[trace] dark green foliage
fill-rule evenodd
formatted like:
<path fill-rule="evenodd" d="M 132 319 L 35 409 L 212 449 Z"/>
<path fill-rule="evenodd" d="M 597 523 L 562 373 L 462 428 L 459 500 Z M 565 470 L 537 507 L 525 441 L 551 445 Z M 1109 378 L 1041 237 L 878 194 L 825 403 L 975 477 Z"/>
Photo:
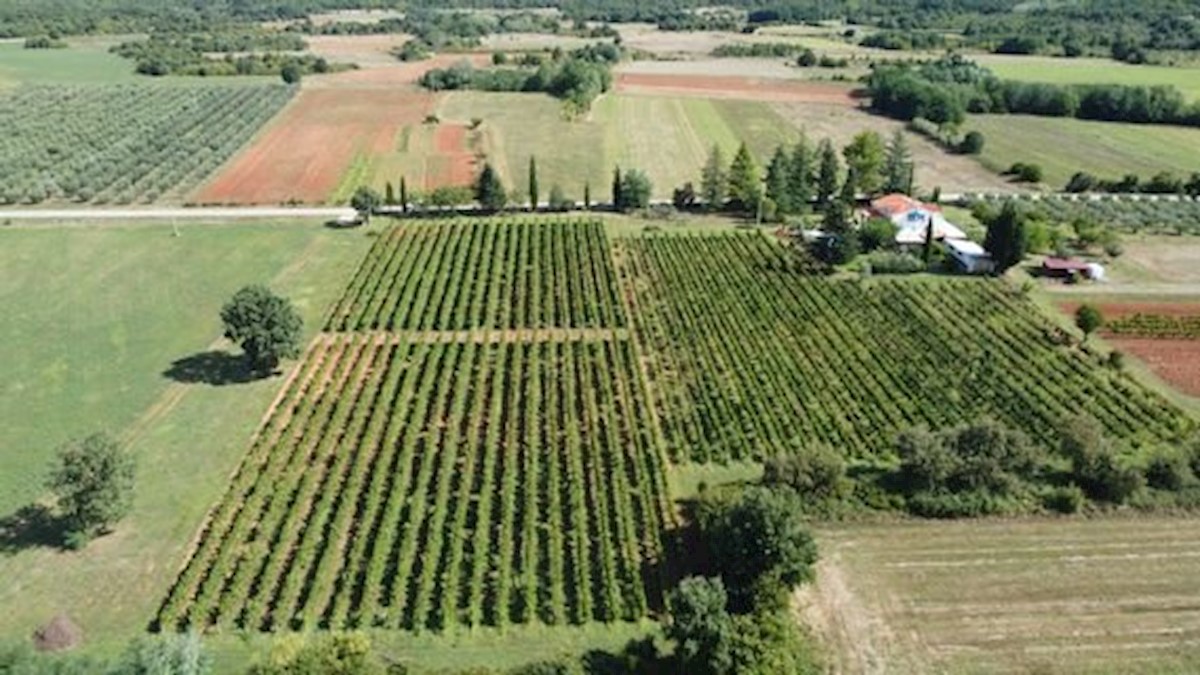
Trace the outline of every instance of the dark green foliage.
<path fill-rule="evenodd" d="M 584 209 L 590 211 L 592 206 L 591 195 L 590 182 L 585 182 L 584 189 Z"/>
<path fill-rule="evenodd" d="M 1020 182 L 1031 183 L 1040 183 L 1043 179 L 1043 170 L 1039 165 L 1022 162 L 1015 162 L 1005 173 L 1014 177 L 1014 179 Z"/>
<path fill-rule="evenodd" d="M 240 289 L 220 312 L 225 331 L 225 337 L 238 344 L 243 350 L 250 370 L 257 372 L 269 372 L 275 369 L 281 359 L 298 357 L 300 353 L 300 342 L 302 327 L 302 319 L 289 300 L 278 296 L 262 285 L 252 285 Z"/>
<path fill-rule="evenodd" d="M 721 58 L 789 58 L 796 54 L 806 50 L 801 45 L 794 43 L 733 43 L 720 45 L 711 52 L 712 57 Z"/>
<path fill-rule="evenodd" d="M 1087 501 L 1085 493 L 1077 485 L 1069 485 L 1051 489 L 1043 499 L 1043 504 L 1048 510 L 1064 514 L 1072 514 L 1080 512 Z"/>
<path fill-rule="evenodd" d="M 622 195 L 623 185 L 623 180 L 620 167 L 615 167 L 611 185 L 611 189 L 612 201 L 614 208 L 619 210 L 624 200 Z"/>
<path fill-rule="evenodd" d="M 294 63 L 286 63 L 280 70 L 280 75 L 283 82 L 290 85 L 295 85 L 300 83 L 303 75 L 302 69 Z"/>
<path fill-rule="evenodd" d="M 878 251 L 867 256 L 866 260 L 873 274 L 913 274 L 926 271 L 928 267 L 926 263 L 912 254 L 887 251 Z"/>
<path fill-rule="evenodd" d="M 102 534 L 129 512 L 132 506 L 135 472 L 135 460 L 120 448 L 115 440 L 101 433 L 67 443 L 58 450 L 56 463 L 46 485 L 54 494 L 65 525 L 66 540 L 71 549 L 80 547 L 97 534 Z"/>
<path fill-rule="evenodd" d="M 1014 202 L 1008 200 L 997 215 L 986 223 L 987 229 L 983 247 L 992 257 L 997 273 L 1001 274 L 1022 261 L 1025 256 L 1027 245 L 1026 229 L 1027 215 L 1018 209 Z"/>
<path fill-rule="evenodd" d="M 741 675 L 815 675 L 826 672 L 819 664 L 813 647 L 804 638 L 799 625 L 786 608 L 763 607 L 748 614 L 733 617 L 732 672 Z"/>
<path fill-rule="evenodd" d="M 135 638 L 121 655 L 114 659 L 99 660 L 93 656 L 72 653 L 58 654 L 38 653 L 26 642 L 0 646 L 0 672 L 9 675 L 206 675 L 212 672 L 211 662 L 198 635 L 194 634 L 173 635 Z"/>
<path fill-rule="evenodd" d="M 890 220 L 885 218 L 869 218 L 859 229 L 859 236 L 863 252 L 871 252 L 876 250 L 889 248 L 893 246 L 898 230 L 897 226 Z"/>
<path fill-rule="evenodd" d="M 530 207 L 531 211 L 536 211 L 540 202 L 540 197 L 538 184 L 536 160 L 532 155 L 529 160 L 528 177 L 528 184 Z"/>
<path fill-rule="evenodd" d="M 681 581 L 677 589 L 672 592 L 668 600 L 671 613 L 671 622 L 663 629 L 667 637 L 676 643 L 676 658 L 682 671 L 699 675 L 723 675 L 732 672 L 732 656 L 731 651 L 734 639 L 734 629 L 732 617 L 728 613 L 726 588 L 721 578 L 690 577 Z"/>
<path fill-rule="evenodd" d="M 403 44 L 400 48 L 392 52 L 397 59 L 403 62 L 416 62 L 428 59 L 433 55 L 429 45 L 424 40 L 418 39 L 410 39 Z M 493 56 L 498 56 L 502 54 L 497 54 Z"/>
<path fill-rule="evenodd" d="M 24 49 L 65 49 L 69 45 L 64 41 L 55 39 L 46 35 L 41 35 L 27 38 L 24 43 Z"/>
<path fill-rule="evenodd" d="M 806 49 L 801 52 L 797 58 L 797 66 L 804 68 L 810 68 L 816 66 L 818 63 L 818 58 L 815 52 L 810 49 Z"/>
<path fill-rule="evenodd" d="M 728 195 L 733 208 L 748 213 L 756 210 L 761 196 L 761 180 L 760 169 L 752 156 L 746 144 L 742 143 L 736 153 L 730 166 L 728 177 Z"/>
<path fill-rule="evenodd" d="M 485 211 L 494 212 L 502 210 L 507 203 L 507 193 L 497 173 L 490 163 L 486 163 L 475 185 L 475 198 Z"/>
<path fill-rule="evenodd" d="M 620 186 L 617 196 L 616 209 L 623 211 L 631 211 L 648 207 L 652 190 L 652 185 L 647 175 L 638 170 L 629 170 L 620 180 Z"/>
<path fill-rule="evenodd" d="M 390 181 L 386 183 L 383 203 L 389 206 L 396 205 L 396 196 L 393 184 Z"/>
<path fill-rule="evenodd" d="M 899 193 L 910 194 L 912 190 L 912 185 L 914 166 L 909 148 L 903 130 L 897 129 L 887 146 L 883 174 L 882 191 L 886 193 Z"/>
<path fill-rule="evenodd" d="M 702 173 L 700 198 L 708 210 L 716 210 L 723 207 L 728 193 L 729 179 L 725 164 L 724 156 L 719 146 L 714 144 Z"/>
<path fill-rule="evenodd" d="M 766 178 L 766 196 L 774 202 L 779 213 L 788 214 L 794 212 L 789 185 L 789 179 L 791 171 L 791 160 L 785 148 L 781 146 L 776 149 L 768 166 Z"/>
<path fill-rule="evenodd" d="M 1145 479 L 1137 469 L 1120 457 L 1124 453 L 1122 447 L 1106 438 L 1099 422 L 1090 416 L 1079 414 L 1067 418 L 1059 425 L 1060 453 L 1072 462 L 1073 479 L 1089 497 L 1098 501 L 1122 503 L 1145 484 Z"/>
<path fill-rule="evenodd" d="M 805 213 L 809 207 L 809 203 L 813 195 L 813 180 L 815 163 L 812 150 L 806 135 L 802 134 L 800 138 L 792 152 L 788 178 L 788 186 L 790 206 L 795 213 Z"/>
<path fill-rule="evenodd" d="M 840 452 L 825 444 L 809 444 L 797 448 L 795 452 L 776 455 L 765 461 L 763 483 L 769 486 L 782 486 L 790 488 L 798 494 L 802 502 L 824 502 L 840 500 L 848 493 L 849 485 L 846 475 L 846 464 Z"/>
<path fill-rule="evenodd" d="M 1088 303 L 1084 303 L 1075 311 L 1075 324 L 1084 334 L 1085 340 L 1093 333 L 1104 324 L 1103 317 L 1099 309 L 1093 305 Z"/>
<path fill-rule="evenodd" d="M 1160 447 L 1153 450 L 1147 462 L 1145 473 L 1145 478 L 1148 486 L 1155 489 L 1176 492 L 1195 482 L 1195 477 L 1192 471 L 1187 453 L 1180 449 L 1168 447 Z"/>
<path fill-rule="evenodd" d="M 979 492 L 1000 496 L 1015 494 L 1029 480 L 1033 478 L 1044 460 L 1040 452 L 1023 433 L 1009 429 L 994 421 L 986 419 L 978 423 L 956 427 L 937 433 L 918 428 L 901 433 L 897 439 L 896 452 L 900 460 L 899 475 L 902 483 L 910 493 L 931 492 L 968 493 Z"/>
<path fill-rule="evenodd" d="M 858 133 L 843 150 L 849 174 L 854 178 L 846 182 L 852 186 L 851 193 L 860 192 L 870 195 L 877 193 L 885 183 L 884 171 L 886 162 L 884 142 L 876 131 L 866 131 Z"/>
<path fill-rule="evenodd" d="M 399 196 L 400 204 L 403 213 L 407 213 L 409 206 L 409 199 L 407 182 L 406 177 L 402 176 L 400 180 Z"/>
<path fill-rule="evenodd" d="M 351 197 L 350 206 L 356 210 L 361 216 L 368 218 L 376 211 L 383 202 L 383 199 L 375 189 L 368 186 L 360 186 Z"/>
<path fill-rule="evenodd" d="M 841 170 L 836 150 L 829 139 L 824 139 L 819 146 L 819 165 L 816 194 L 817 201 L 822 204 L 828 203 L 837 193 L 840 185 L 839 176 Z"/>
<path fill-rule="evenodd" d="M 672 202 L 673 206 L 677 209 L 682 210 L 690 209 L 696 204 L 697 196 L 694 186 L 691 182 L 688 182 L 673 191 Z"/>
<path fill-rule="evenodd" d="M 564 192 L 559 184 L 553 184 L 549 196 L 548 207 L 551 211 L 558 212 L 565 212 L 575 208 L 575 203 L 566 197 Z"/>
<path fill-rule="evenodd" d="M 747 606 L 755 594 L 794 586 L 812 579 L 817 548 L 804 520 L 798 499 L 792 492 L 753 488 L 745 491 L 731 504 L 701 504 L 699 518 L 700 526 L 711 552 L 713 565 L 718 569 L 737 607 Z"/>
<path fill-rule="evenodd" d="M 981 132 L 973 130 L 966 133 L 958 147 L 958 151 L 963 154 L 972 155 L 980 155 L 985 145 L 985 137 Z"/>
<path fill-rule="evenodd" d="M 246 29 L 227 31 L 188 33 L 170 31 L 154 34 L 149 39 L 124 42 L 112 48 L 112 52 L 135 62 L 135 72 L 147 75 L 217 76 L 280 75 L 287 84 L 297 84 L 303 75 L 345 70 L 346 66 L 334 66 L 323 58 L 310 54 L 295 54 L 308 48 L 305 41 L 295 33 Z M 225 58 L 215 59 L 208 57 L 213 53 L 226 53 Z"/>

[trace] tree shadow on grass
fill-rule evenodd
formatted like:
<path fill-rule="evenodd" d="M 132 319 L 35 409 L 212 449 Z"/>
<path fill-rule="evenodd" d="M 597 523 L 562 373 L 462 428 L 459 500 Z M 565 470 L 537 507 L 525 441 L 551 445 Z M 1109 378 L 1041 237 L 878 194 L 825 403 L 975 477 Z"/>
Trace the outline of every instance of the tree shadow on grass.
<path fill-rule="evenodd" d="M 163 372 L 163 376 L 174 381 L 187 384 L 207 384 L 213 386 L 223 386 L 235 384 L 244 384 L 269 377 L 275 373 L 248 368 L 245 358 L 222 351 L 210 350 L 179 359 L 173 362 L 169 368 Z"/>
<path fill-rule="evenodd" d="M 54 548 L 64 548 L 65 523 L 46 506 L 39 504 L 31 504 L 22 507 L 13 513 L 0 518 L 0 555 L 11 556 L 23 550 L 39 547 Z"/>

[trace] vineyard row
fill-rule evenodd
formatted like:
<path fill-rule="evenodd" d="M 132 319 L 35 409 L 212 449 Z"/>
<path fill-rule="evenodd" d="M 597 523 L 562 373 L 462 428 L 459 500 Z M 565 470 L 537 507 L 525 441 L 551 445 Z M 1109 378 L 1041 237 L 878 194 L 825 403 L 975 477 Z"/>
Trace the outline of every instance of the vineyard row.
<path fill-rule="evenodd" d="M 559 328 L 619 328 L 625 324 L 603 223 L 592 221 L 532 219 L 528 221 L 494 221 L 429 224 L 415 223 L 393 228 L 379 237 L 333 312 L 327 328 L 331 331 L 400 330 L 432 331 L 484 329 Z"/>
<path fill-rule="evenodd" d="M 1059 421 L 1070 413 L 1085 412 L 1097 417 L 1112 435 L 1165 440 L 1188 424 L 1175 408 L 1119 371 L 1104 367 L 1068 344 L 1031 302 L 998 281 L 973 279 L 840 281 L 796 272 L 796 252 L 759 235 L 718 236 L 680 236 L 619 240 L 620 275 L 630 301 L 635 333 L 641 342 L 670 455 L 679 460 L 716 461 L 761 457 L 812 442 L 826 442 L 854 457 L 871 457 L 886 453 L 895 431 L 917 425 L 942 428 L 991 415 L 1042 442 L 1052 442 Z"/>
<path fill-rule="evenodd" d="M 331 335 L 316 341 L 249 451 L 224 498 L 212 509 L 192 554 L 160 608 L 156 623 L 164 630 L 234 628 L 258 630 L 364 627 L 431 629 L 537 621 L 556 624 L 639 619 L 661 604 L 662 533 L 669 515 L 663 471 L 629 341 L 501 344 L 408 343 L 392 335 Z"/>

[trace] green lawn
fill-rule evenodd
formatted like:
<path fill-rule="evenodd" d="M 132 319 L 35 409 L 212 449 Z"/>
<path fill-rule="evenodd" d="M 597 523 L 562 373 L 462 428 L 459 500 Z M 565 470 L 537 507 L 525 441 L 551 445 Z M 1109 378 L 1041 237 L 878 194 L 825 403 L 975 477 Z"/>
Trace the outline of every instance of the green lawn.
<path fill-rule="evenodd" d="M 1103 58 L 1080 58 L 1076 59 L 1036 56 L 974 55 L 972 59 L 990 69 L 1001 78 L 1025 81 L 1061 84 L 1113 84 L 1147 86 L 1158 85 L 1176 86 L 1189 100 L 1200 100 L 1200 68 L 1140 65 L 1130 65 Z"/>
<path fill-rule="evenodd" d="M 729 160 L 741 141 L 746 141 L 754 152 L 764 161 L 780 142 L 792 140 L 796 131 L 767 104 L 756 102 L 607 94 L 597 101 L 590 115 L 576 122 L 563 119 L 561 102 L 547 96 L 524 94 L 457 92 L 447 95 L 438 111 L 443 120 L 466 123 L 475 118 L 483 119 L 489 158 L 498 167 L 510 188 L 525 189 L 528 156 L 536 155 L 543 194 L 557 182 L 569 197 L 581 201 L 585 182 L 590 182 L 594 201 L 608 201 L 613 166 L 645 170 L 654 184 L 655 198 L 669 198 L 674 188 L 688 181 L 698 182 L 700 170 L 713 144 L 720 144 Z"/>
<path fill-rule="evenodd" d="M 5 315 L 0 341 L 3 354 L 0 398 L 6 424 L 0 425 L 0 518 L 44 495 L 40 485 L 56 444 L 72 436 L 106 428 L 124 440 L 140 464 L 134 511 L 114 532 L 77 554 L 0 539 L 0 605 L 9 609 L 0 616 L 0 636 L 24 636 L 57 613 L 66 612 L 84 628 L 90 642 L 103 652 L 112 649 L 146 626 L 183 559 L 188 542 L 244 452 L 248 440 L 281 383 L 279 379 L 221 386 L 165 376 L 175 361 L 208 351 L 220 336 L 218 309 L 239 286 L 261 281 L 296 301 L 311 335 L 371 240 L 359 233 L 330 231 L 313 222 L 281 224 L 181 226 L 178 239 L 166 226 L 11 228 L 0 231 L 0 309 Z"/>
<path fill-rule="evenodd" d="M 1017 161 L 1041 165 L 1044 171 L 1044 181 L 1050 188 L 1061 190 L 1074 172 L 1083 170 L 1104 178 L 1117 178 L 1129 172 L 1147 178 L 1160 171 L 1168 170 L 1185 177 L 1199 168 L 1195 159 L 1200 151 L 1200 129 L 1160 125 L 1144 125 L 1018 115 L 975 115 L 968 118 L 967 127 L 981 131 L 987 137 L 981 161 L 992 170 L 1003 171 Z"/>
<path fill-rule="evenodd" d="M 0 43 L 0 87 L 11 86 L 21 83 L 40 84 L 106 84 L 135 81 L 139 77 L 134 72 L 132 62 L 112 54 L 101 44 L 75 44 L 65 49 L 33 50 L 25 49 L 22 41 Z"/>

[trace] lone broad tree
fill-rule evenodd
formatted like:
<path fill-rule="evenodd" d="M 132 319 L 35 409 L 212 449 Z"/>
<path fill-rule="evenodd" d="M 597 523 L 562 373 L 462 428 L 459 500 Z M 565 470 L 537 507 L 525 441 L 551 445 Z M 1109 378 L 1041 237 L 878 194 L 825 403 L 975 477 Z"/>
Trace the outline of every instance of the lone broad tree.
<path fill-rule="evenodd" d="M 55 493 L 66 527 L 65 544 L 71 548 L 79 548 L 96 535 L 104 533 L 128 513 L 132 505 L 135 468 L 134 460 L 120 449 L 116 441 L 104 434 L 95 434 L 83 439 L 67 443 L 58 452 L 57 463 L 48 480 L 48 487 Z"/>
<path fill-rule="evenodd" d="M 302 320 L 289 300 L 275 295 L 263 285 L 252 285 L 239 290 L 220 312 L 225 328 L 225 336 L 240 345 L 244 352 L 250 369 L 255 372 L 273 372 L 281 359 L 299 357 Z"/>

